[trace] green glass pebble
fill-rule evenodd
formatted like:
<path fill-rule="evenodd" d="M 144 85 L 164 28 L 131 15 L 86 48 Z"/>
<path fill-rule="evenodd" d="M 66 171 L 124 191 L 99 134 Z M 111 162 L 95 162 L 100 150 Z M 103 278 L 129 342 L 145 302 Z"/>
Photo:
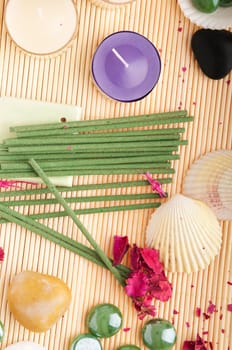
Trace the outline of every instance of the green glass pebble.
<path fill-rule="evenodd" d="M 102 347 L 100 342 L 96 337 L 91 334 L 87 333 L 84 333 L 74 338 L 71 344 L 70 349 L 71 350 L 102 350 Z"/>
<path fill-rule="evenodd" d="M 115 350 L 142 350 L 140 348 L 134 345 L 124 345 L 119 347 Z"/>
<path fill-rule="evenodd" d="M 232 0 L 220 0 L 219 2 L 219 6 L 224 7 L 228 7 L 232 6 Z"/>
<path fill-rule="evenodd" d="M 2 341 L 4 334 L 4 327 L 2 322 L 0 320 L 0 343 Z"/>
<path fill-rule="evenodd" d="M 98 305 L 92 309 L 87 317 L 87 324 L 90 332 L 97 337 L 103 338 L 107 338 L 112 336 L 118 332 L 121 329 L 122 325 L 122 315 L 120 311 L 115 305 L 111 304 L 101 304 L 99 305 Z"/>
<path fill-rule="evenodd" d="M 216 11 L 217 7 L 218 9 L 219 4 L 219 0 L 192 0 L 193 4 L 199 11 L 207 13 L 211 13 L 215 11 Z"/>
<path fill-rule="evenodd" d="M 150 349 L 153 350 L 167 350 L 171 349 L 174 345 L 176 341 L 176 331 L 174 327 L 169 321 L 161 319 L 155 319 L 148 321 L 144 326 L 142 330 L 142 336 L 144 344 Z"/>

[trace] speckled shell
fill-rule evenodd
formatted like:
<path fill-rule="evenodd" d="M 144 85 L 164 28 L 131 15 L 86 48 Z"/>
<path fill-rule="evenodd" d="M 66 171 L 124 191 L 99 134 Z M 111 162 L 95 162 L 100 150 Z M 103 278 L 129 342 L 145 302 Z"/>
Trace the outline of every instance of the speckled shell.
<path fill-rule="evenodd" d="M 173 272 L 185 272 L 189 273 L 203 269 L 205 269 L 219 252 L 221 245 L 222 234 L 220 225 L 213 211 L 203 202 L 194 200 L 185 196 L 178 194 L 173 197 L 154 212 L 148 224 L 146 232 L 146 240 L 147 246 L 155 248 L 160 251 L 160 258 L 167 270 Z"/>
<path fill-rule="evenodd" d="M 184 181 L 183 188 L 183 193 L 189 197 L 203 201 L 214 211 L 219 220 L 232 220 L 232 151 L 228 150 L 221 150 L 208 153 L 193 164 L 187 174 Z"/>

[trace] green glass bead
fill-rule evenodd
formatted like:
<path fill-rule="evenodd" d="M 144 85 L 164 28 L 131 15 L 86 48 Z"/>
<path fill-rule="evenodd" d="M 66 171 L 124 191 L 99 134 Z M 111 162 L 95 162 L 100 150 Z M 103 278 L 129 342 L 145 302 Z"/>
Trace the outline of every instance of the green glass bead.
<path fill-rule="evenodd" d="M 90 332 L 97 337 L 103 338 L 107 338 L 112 336 L 118 332 L 121 329 L 122 325 L 122 315 L 120 311 L 115 305 L 111 304 L 101 304 L 99 305 L 98 305 L 92 309 L 87 317 L 87 324 Z"/>
<path fill-rule="evenodd" d="M 174 345 L 176 341 L 176 331 L 174 327 L 169 321 L 161 319 L 155 319 L 148 321 L 144 326 L 142 330 L 142 336 L 144 344 L 150 349 L 153 350 L 167 350 L 171 349 Z"/>
<path fill-rule="evenodd" d="M 219 6 L 223 7 L 227 7 L 232 6 L 232 0 L 220 0 L 219 2 Z"/>
<path fill-rule="evenodd" d="M 218 9 L 219 4 L 219 0 L 192 0 L 193 4 L 199 11 L 207 13 L 211 13 L 215 11 L 216 11 L 217 7 Z"/>
<path fill-rule="evenodd" d="M 0 320 L 0 343 L 2 341 L 4 334 L 4 327 L 2 322 Z"/>
<path fill-rule="evenodd" d="M 134 345 L 124 345 L 119 347 L 115 350 L 142 350 L 140 348 Z"/>
<path fill-rule="evenodd" d="M 92 350 L 102 350 L 102 347 L 100 342 L 96 337 L 91 334 L 87 333 L 83 333 L 85 334 L 82 334 L 73 339 L 73 340 L 70 346 L 70 350 L 87 350 L 85 349 Z"/>

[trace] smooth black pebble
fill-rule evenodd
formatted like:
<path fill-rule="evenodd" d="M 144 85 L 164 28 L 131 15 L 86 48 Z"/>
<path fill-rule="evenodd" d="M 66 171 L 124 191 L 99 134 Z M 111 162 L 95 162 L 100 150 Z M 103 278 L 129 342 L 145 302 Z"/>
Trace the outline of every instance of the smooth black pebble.
<path fill-rule="evenodd" d="M 224 78 L 228 74 L 232 68 L 232 33 L 225 30 L 221 30 L 201 29 L 194 33 L 191 42 L 191 46 L 197 61 L 204 74 L 210 78 L 216 80 Z"/>

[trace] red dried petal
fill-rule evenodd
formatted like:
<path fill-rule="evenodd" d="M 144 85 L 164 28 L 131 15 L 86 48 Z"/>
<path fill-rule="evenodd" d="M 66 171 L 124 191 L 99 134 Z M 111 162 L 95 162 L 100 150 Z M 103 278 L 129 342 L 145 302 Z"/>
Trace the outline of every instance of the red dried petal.
<path fill-rule="evenodd" d="M 167 280 L 165 281 L 159 281 L 158 285 L 157 286 L 152 292 L 152 296 L 158 300 L 163 301 L 163 302 L 167 301 L 171 298 L 172 294 L 172 286 Z"/>
<path fill-rule="evenodd" d="M 164 269 L 163 265 L 159 260 L 159 251 L 155 249 L 149 248 L 144 248 L 141 250 L 141 254 L 144 260 L 148 267 L 152 269 L 152 271 L 158 274 L 162 272 Z"/>
<path fill-rule="evenodd" d="M 203 313 L 204 319 L 207 320 L 210 318 L 210 315 L 206 314 L 208 313 Z"/>
<path fill-rule="evenodd" d="M 198 333 L 196 342 L 195 346 L 195 350 L 207 350 L 206 346 L 205 345 L 204 341 L 199 335 Z"/>
<path fill-rule="evenodd" d="M 232 282 L 228 281 L 227 280 L 227 284 L 231 286 L 232 286 Z"/>
<path fill-rule="evenodd" d="M 113 249 L 113 264 L 114 266 L 120 264 L 124 256 L 127 252 L 129 248 L 128 237 L 126 236 L 116 236 L 118 235 L 114 236 Z"/>
<path fill-rule="evenodd" d="M 147 277 L 143 272 L 139 271 L 138 271 L 131 274 L 127 281 L 127 284 L 125 288 L 127 295 L 132 297 L 133 298 L 141 297 L 145 295 L 147 291 Z"/>
<path fill-rule="evenodd" d="M 230 312 L 232 312 L 232 304 L 228 304 L 227 306 L 227 310 Z"/>
<path fill-rule="evenodd" d="M 153 303 L 152 305 L 153 298 L 149 296 L 146 296 L 142 298 L 138 298 L 133 300 L 135 307 L 136 311 L 137 309 L 139 319 L 142 320 L 143 320 L 145 316 L 149 315 L 153 317 L 156 316 L 157 312 L 156 308 Z"/>
<path fill-rule="evenodd" d="M 0 261 L 1 263 L 4 259 L 4 251 L 2 247 L 0 247 Z"/>
<path fill-rule="evenodd" d="M 199 317 L 201 316 L 201 308 L 197 307 L 196 310 L 196 316 Z"/>
<path fill-rule="evenodd" d="M 183 348 L 183 350 L 195 350 L 195 346 L 196 342 L 194 341 L 184 341 Z"/>
<path fill-rule="evenodd" d="M 138 248 L 136 244 L 134 244 L 131 250 L 131 265 L 132 269 L 136 271 L 140 269 L 142 265 L 141 248 Z"/>
<path fill-rule="evenodd" d="M 175 315 L 179 314 L 179 313 L 175 308 L 173 311 L 174 316 Z"/>
<path fill-rule="evenodd" d="M 216 305 L 211 302 L 210 303 L 210 304 L 207 309 L 207 313 L 211 314 L 215 312 L 216 312 Z"/>

